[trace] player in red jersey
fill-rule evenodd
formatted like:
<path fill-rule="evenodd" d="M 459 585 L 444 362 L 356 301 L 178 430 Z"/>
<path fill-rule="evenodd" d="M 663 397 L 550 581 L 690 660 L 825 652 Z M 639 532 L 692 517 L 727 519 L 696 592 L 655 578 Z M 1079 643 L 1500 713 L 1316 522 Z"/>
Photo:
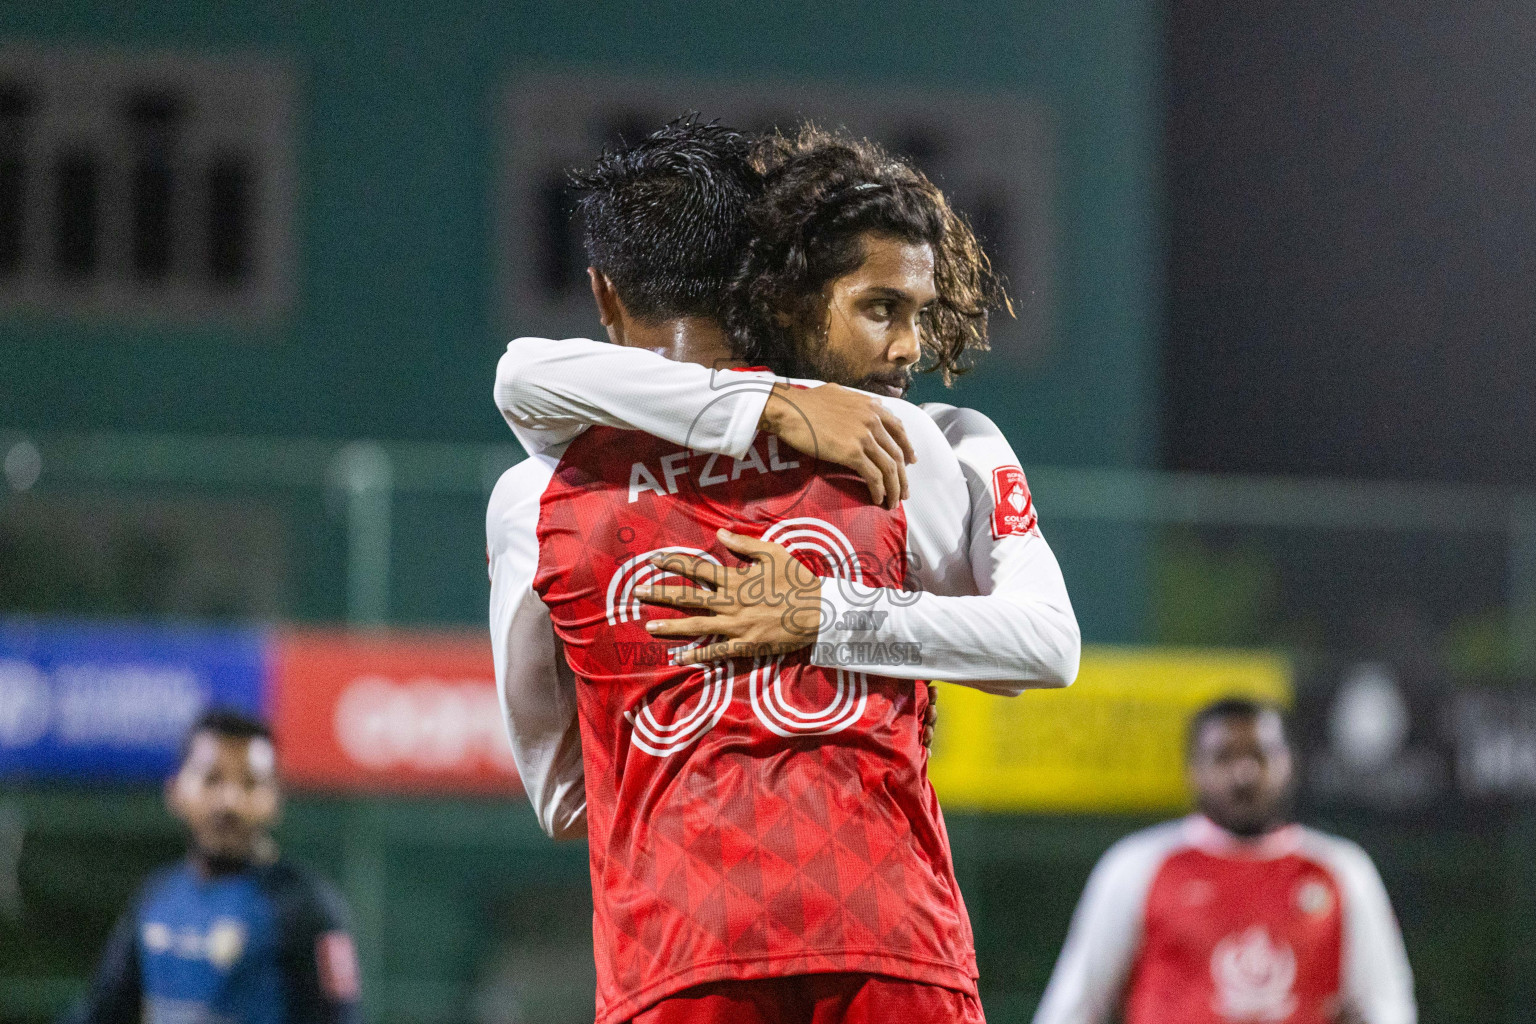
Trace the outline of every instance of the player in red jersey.
<path fill-rule="evenodd" d="M 1413 1024 L 1416 1017 L 1410 969 L 1385 890 L 1369 856 L 1355 844 L 1286 821 L 1293 759 L 1278 711 L 1244 698 L 1213 703 L 1192 720 L 1187 764 L 1200 813 L 1129 836 L 1104 855 L 1090 879 L 1034 1024 L 1097 1024 L 1123 1018 L 1126 1024 Z"/>
<path fill-rule="evenodd" d="M 984 340 L 984 314 L 991 295 L 983 258 L 966 259 L 963 226 L 948 231 L 938 249 L 855 228 L 858 214 L 895 198 L 911 169 L 865 143 L 807 128 L 792 140 L 775 137 L 767 148 L 768 186 L 752 207 L 753 233 L 726 304 L 732 335 L 704 352 L 680 349 L 681 327 L 640 342 L 610 335 L 615 344 L 533 338 L 512 341 L 498 368 L 497 403 L 525 448 L 536 453 L 595 424 L 639 429 L 711 454 L 741 456 L 758 428 L 774 434 L 789 446 L 860 472 L 877 500 L 895 497 L 900 463 L 873 466 L 863 455 L 902 454 L 877 421 L 870 435 L 853 416 L 840 421 L 825 408 L 854 399 L 848 390 L 830 386 L 792 393 L 769 373 L 713 374 L 694 364 L 763 362 L 778 372 L 818 377 L 889 395 L 904 395 L 919 355 L 948 378 Z M 961 459 L 970 492 L 968 552 L 978 598 L 958 603 L 894 600 L 853 587 L 803 588 L 790 598 L 812 608 L 825 605 L 818 634 L 794 638 L 770 612 L 720 617 L 712 622 L 725 641 L 756 632 L 758 642 L 817 645 L 813 659 L 838 654 L 850 666 L 850 638 L 877 652 L 912 643 L 929 653 L 921 676 L 984 686 L 997 667 L 1043 651 L 1016 680 L 1028 685 L 1062 685 L 1076 674 L 1055 669 L 1076 657 L 1077 629 L 1054 556 L 1040 533 L 1036 508 L 1018 459 L 998 428 L 980 412 L 934 403 L 924 407 Z M 612 282 L 594 269 L 594 295 L 610 326 L 623 316 Z M 702 661 L 723 650 L 720 643 L 685 653 L 685 660 Z M 933 215 L 955 221 L 940 195 L 923 179 L 933 196 Z M 754 558 L 787 561 L 783 549 L 762 549 Z M 941 297 L 933 291 L 936 275 L 952 282 Z M 869 623 L 859 636 L 849 637 L 846 622 Z"/>
<path fill-rule="evenodd" d="M 496 401 L 524 447 L 537 454 L 598 424 L 640 429 L 708 453 L 740 457 L 758 428 L 777 435 L 784 444 L 852 468 L 865 479 L 875 500 L 896 492 L 892 464 L 872 464 L 901 433 L 869 415 L 873 398 L 844 388 L 823 387 L 779 398 L 786 385 L 765 373 L 715 374 L 705 367 L 733 358 L 719 327 L 702 317 L 665 321 L 636 332 L 605 274 L 592 270 L 594 292 L 613 343 L 521 337 L 510 344 L 498 368 Z M 1016 454 L 993 423 L 977 411 L 932 403 L 922 407 L 940 427 L 962 465 L 969 489 L 967 557 L 977 597 L 958 602 L 895 600 L 828 589 L 813 659 L 839 654 L 843 663 L 863 651 L 922 650 L 921 665 L 886 667 L 885 673 L 962 681 L 985 688 L 1002 665 L 1012 666 L 1016 677 L 996 689 L 1015 693 L 1019 686 L 1063 685 L 1074 676 L 1078 641 L 1075 619 Z M 803 306 L 802 296 L 828 290 L 828 306 L 838 311 L 809 353 L 797 352 L 785 333 L 750 354 L 780 368 L 799 365 L 857 387 L 892 394 L 905 392 L 920 345 L 884 344 L 893 309 L 891 286 L 932 290 L 923 273 L 902 272 L 901 247 L 879 238 L 867 243 L 862 265 L 850 257 L 848 240 L 834 237 L 803 264 L 839 258 L 851 269 L 831 282 L 784 279 L 782 245 L 757 246 L 758 273 L 777 283 L 783 305 Z M 524 782 L 545 830 L 558 838 L 585 834 L 585 798 L 572 700 L 546 695 L 570 684 L 553 678 L 563 663 L 536 625 L 502 646 L 498 668 Z M 825 197 L 861 197 L 905 169 L 863 143 L 807 131 L 792 143 L 777 140 L 772 192 L 759 200 L 758 229 L 765 239 L 804 238 Z M 759 629 L 758 641 L 798 646 L 814 638 L 783 627 L 809 618 L 745 600 L 738 633 Z M 780 562 L 792 556 L 776 545 L 764 545 L 757 557 Z M 959 354 L 952 349 L 931 359 L 942 369 L 953 369 Z M 807 587 L 791 598 L 816 604 Z M 786 208 L 799 211 L 800 221 L 774 214 Z M 850 632 L 847 622 L 862 619 L 866 630 Z M 711 651 L 695 648 L 683 658 L 701 658 Z"/>
<path fill-rule="evenodd" d="M 857 477 L 806 461 L 765 435 L 730 460 L 659 439 L 599 427 L 510 471 L 498 487 L 488 521 L 493 573 L 493 630 L 520 762 L 533 765 L 531 792 L 576 750 L 556 706 L 547 731 L 514 712 L 513 656 L 551 614 L 579 683 L 561 691 L 580 711 L 591 827 L 602 1021 L 643 1013 L 645 1019 L 736 1019 L 865 1019 L 976 1019 L 973 955 L 936 804 L 925 781 L 916 720 L 924 694 L 909 681 L 815 665 L 804 654 L 726 662 L 702 671 L 655 663 L 634 594 L 659 573 L 646 555 L 659 545 L 729 560 L 727 549 L 752 550 L 749 540 L 718 545 L 711 528 L 721 524 L 782 539 L 825 575 L 841 575 L 860 591 L 893 590 L 910 574 L 936 591 L 923 598 L 977 590 L 966 561 L 971 488 L 935 425 L 907 405 L 895 409 L 918 456 L 913 499 L 894 512 L 867 504 Z M 638 343 L 676 337 L 687 317 L 624 320 Z M 1029 645 L 1004 636 L 989 668 L 1019 680 L 1040 672 L 1008 656 Z M 778 1016 L 746 1016 L 749 1007 L 778 1006 Z M 716 414 L 726 427 L 741 417 Z"/>

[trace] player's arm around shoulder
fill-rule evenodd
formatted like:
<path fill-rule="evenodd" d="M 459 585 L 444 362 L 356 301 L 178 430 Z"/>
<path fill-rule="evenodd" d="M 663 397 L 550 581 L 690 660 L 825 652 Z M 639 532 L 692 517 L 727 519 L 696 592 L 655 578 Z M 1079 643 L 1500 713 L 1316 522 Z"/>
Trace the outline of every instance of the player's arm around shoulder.
<path fill-rule="evenodd" d="M 909 408 L 908 403 L 833 384 L 810 381 L 776 382 L 761 413 L 760 429 L 774 435 L 802 454 L 852 470 L 865 482 L 872 502 L 894 510 L 909 494 L 907 466 L 917 460 L 917 454 L 907 436 L 906 418 L 893 402 Z"/>
<path fill-rule="evenodd" d="M 854 671 L 871 671 L 929 679 L 915 663 L 893 663 L 873 648 L 890 646 L 873 643 L 845 644 L 834 634 L 846 608 L 867 612 L 876 604 L 901 605 L 905 591 L 816 577 L 783 545 L 721 529 L 719 541 L 746 564 L 730 571 L 710 560 L 679 553 L 659 554 L 651 560 L 670 574 L 690 582 L 637 587 L 634 592 L 639 601 L 697 613 L 683 618 L 648 619 L 646 629 L 656 638 L 712 636 L 714 641 L 676 654 L 676 664 L 687 666 L 725 658 L 782 654 L 817 643 L 811 664 Z M 855 438 L 857 431 L 839 433 L 838 421 L 887 432 L 886 443 L 847 449 L 848 453 L 879 451 L 889 467 L 901 467 L 912 450 L 906 436 L 910 425 L 926 455 L 918 456 L 926 497 L 921 507 L 952 504 L 948 515 L 935 511 L 921 518 L 935 528 L 918 531 L 920 554 L 912 560 L 947 569 L 964 563 L 959 550 L 964 505 L 958 466 L 931 422 L 908 403 L 812 382 L 810 387 L 786 388 L 781 414 L 807 428 L 795 442 L 828 461 L 826 448 L 817 449 L 818 438 Z M 866 478 L 872 498 L 899 499 L 906 480 L 878 472 Z M 823 645 L 834 650 L 831 661 Z M 855 660 L 840 660 L 837 651 Z"/>
<path fill-rule="evenodd" d="M 877 588 L 851 580 L 827 580 L 819 593 L 823 612 L 812 664 L 910 678 L 939 679 L 1010 697 L 1032 687 L 1065 685 L 1075 675 L 1078 644 L 1075 619 L 1062 613 L 1064 587 L 1059 584 L 1043 599 L 1029 565 L 1010 563 L 1003 587 L 989 577 L 984 586 L 974 570 L 978 548 L 973 539 L 973 501 L 962 465 L 936 423 L 919 408 L 899 399 L 883 398 L 882 404 L 898 421 L 916 460 L 909 464 L 909 496 L 903 503 L 906 552 L 906 589 Z"/>
<path fill-rule="evenodd" d="M 569 441 L 593 425 L 636 430 L 694 449 L 738 458 L 744 456 L 760 430 L 777 436 L 797 451 L 853 470 L 867 483 L 873 500 L 893 509 L 905 494 L 904 466 L 910 455 L 899 423 L 883 409 L 875 395 L 818 381 L 784 382 L 769 371 L 705 366 L 671 360 L 654 352 L 577 338 L 559 340 L 525 337 L 512 340 L 498 364 L 494 395 L 497 407 L 530 455 Z"/>
<path fill-rule="evenodd" d="M 710 367 L 671 360 L 655 352 L 582 338 L 554 339 L 523 337 L 512 340 L 498 362 L 494 393 L 496 406 L 530 456 L 573 439 L 593 425 L 636 430 L 700 451 L 739 457 L 751 446 L 775 379 L 771 373 Z"/>

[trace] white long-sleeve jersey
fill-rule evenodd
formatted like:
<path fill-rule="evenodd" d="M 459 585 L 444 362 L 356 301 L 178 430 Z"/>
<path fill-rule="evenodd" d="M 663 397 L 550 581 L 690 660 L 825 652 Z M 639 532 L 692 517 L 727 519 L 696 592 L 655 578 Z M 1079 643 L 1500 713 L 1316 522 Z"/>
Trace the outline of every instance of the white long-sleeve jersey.
<path fill-rule="evenodd" d="M 845 584 L 823 589 L 828 608 L 815 648 L 817 658 L 841 660 L 823 665 L 911 678 L 938 678 L 1011 694 L 1024 688 L 1065 686 L 1075 678 L 1081 638 L 1060 569 L 1036 522 L 1035 509 L 1016 456 L 996 425 L 978 411 L 933 404 L 925 407 L 961 461 L 969 503 L 960 551 L 975 586 L 913 593 Z M 581 339 L 520 338 L 510 343 L 498 366 L 495 395 L 498 407 L 530 456 L 568 442 L 593 425 L 639 430 L 696 450 L 738 458 L 751 444 L 775 377 L 763 371 L 721 371 L 666 359 L 652 352 Z M 906 667 L 860 662 L 849 650 L 843 625 L 850 610 L 877 613 L 861 617 L 877 627 L 855 638 L 880 644 L 912 644 L 924 652 L 923 665 Z"/>
<path fill-rule="evenodd" d="M 1031 497 L 1012 448 L 990 420 L 973 411 L 935 404 L 925 408 L 949 449 L 938 463 L 960 470 L 954 481 L 914 465 L 908 472 L 915 500 L 919 483 L 951 492 L 933 509 L 937 493 L 906 503 L 914 528 L 911 561 L 922 591 L 915 593 L 843 582 L 823 586 L 824 613 L 812 664 L 906 678 L 939 678 L 1009 695 L 1029 686 L 1065 686 L 1076 677 L 1081 638 L 1059 567 L 1037 526 Z M 514 340 L 500 362 L 495 391 L 496 403 L 535 464 L 551 472 L 566 444 L 593 425 L 641 430 L 693 450 L 737 458 L 747 454 L 775 377 L 765 372 L 723 371 L 668 360 L 654 353 L 580 339 L 523 339 Z M 552 629 L 534 604 L 507 596 L 511 576 L 497 580 L 497 551 L 518 547 L 506 537 L 509 521 L 493 495 L 488 535 L 493 584 L 492 623 L 498 678 L 520 770 L 546 832 L 579 835 L 582 812 L 579 747 L 568 680 L 563 682 Z M 530 479 L 519 486 L 534 504 L 513 518 L 525 527 L 542 488 Z M 920 662 L 891 665 L 890 651 L 921 651 Z M 954 536 L 924 529 L 924 518 L 946 518 Z M 926 551 L 921 541 L 931 534 L 943 538 Z M 909 404 L 892 400 L 893 408 L 912 410 Z"/>
<path fill-rule="evenodd" d="M 1263 1021 L 1275 1024 L 1334 1024 L 1342 1010 L 1365 1024 L 1414 1024 L 1416 1016 L 1410 968 L 1385 889 L 1368 855 L 1353 843 L 1292 824 L 1256 841 L 1240 841 L 1198 815 L 1135 833 L 1110 849 L 1095 868 L 1072 920 L 1068 937 L 1034 1020 L 1036 1024 L 1103 1024 L 1119 1016 L 1129 1024 L 1221 1024 Z"/>

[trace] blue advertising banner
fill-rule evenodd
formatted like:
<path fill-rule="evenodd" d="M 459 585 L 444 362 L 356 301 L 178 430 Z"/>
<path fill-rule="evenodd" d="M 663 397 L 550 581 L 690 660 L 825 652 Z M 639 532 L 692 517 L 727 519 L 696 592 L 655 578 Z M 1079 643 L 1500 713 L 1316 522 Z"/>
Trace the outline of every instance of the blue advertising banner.
<path fill-rule="evenodd" d="M 173 769 L 185 730 L 203 709 L 218 706 L 265 714 L 268 646 L 264 632 L 251 629 L 50 622 L 0 618 L 0 779 L 12 781 L 43 778 L 127 782 L 160 780 Z"/>

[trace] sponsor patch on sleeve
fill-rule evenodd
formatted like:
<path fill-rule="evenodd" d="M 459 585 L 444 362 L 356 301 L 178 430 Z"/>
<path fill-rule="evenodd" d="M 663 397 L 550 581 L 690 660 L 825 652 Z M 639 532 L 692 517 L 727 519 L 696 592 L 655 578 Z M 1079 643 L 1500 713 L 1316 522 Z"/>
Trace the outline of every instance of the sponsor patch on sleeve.
<path fill-rule="evenodd" d="M 1002 466 L 994 469 L 993 479 L 994 509 L 992 528 L 995 540 L 1007 536 L 1024 536 L 1034 531 L 1037 525 L 1037 516 L 1025 475 L 1019 466 Z"/>
<path fill-rule="evenodd" d="M 318 937 L 316 945 L 317 968 L 322 990 L 332 1000 L 343 1002 L 352 1002 L 357 1000 L 360 994 L 360 974 L 353 940 L 347 932 L 337 930 L 324 933 Z"/>

